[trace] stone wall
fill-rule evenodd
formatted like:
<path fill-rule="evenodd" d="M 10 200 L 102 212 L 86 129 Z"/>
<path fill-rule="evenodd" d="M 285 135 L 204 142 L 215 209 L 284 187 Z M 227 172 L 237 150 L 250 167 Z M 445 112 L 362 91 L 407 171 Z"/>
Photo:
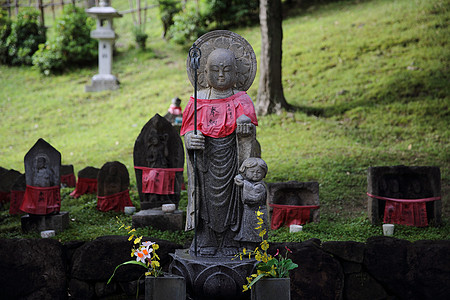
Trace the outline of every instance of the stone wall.
<path fill-rule="evenodd" d="M 450 240 L 410 242 L 389 237 L 372 237 L 366 243 L 350 242 L 323 242 L 313 239 L 300 243 L 286 243 L 272 244 L 268 252 L 275 253 L 279 248 L 282 255 L 286 246 L 293 251 L 291 258 L 300 266 L 291 275 L 291 299 L 450 299 Z M 76 241 L 63 244 L 54 239 L 0 239 L 0 299 L 134 299 L 139 277 L 144 269 L 138 266 L 126 266 L 119 268 L 112 283 L 106 284 L 116 265 L 130 259 L 131 243 L 123 236 L 105 236 L 89 242 Z M 164 266 L 168 267 L 171 259 L 169 255 L 182 246 L 166 241 L 156 240 L 160 245 L 158 252 Z M 144 285 L 140 284 L 139 294 L 144 295 Z"/>

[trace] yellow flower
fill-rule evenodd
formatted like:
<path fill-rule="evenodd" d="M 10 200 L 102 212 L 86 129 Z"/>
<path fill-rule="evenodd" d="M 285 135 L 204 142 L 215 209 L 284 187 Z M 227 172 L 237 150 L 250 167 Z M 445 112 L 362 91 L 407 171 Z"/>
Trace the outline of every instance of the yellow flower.
<path fill-rule="evenodd" d="M 259 234 L 260 237 L 264 237 L 265 236 L 267 231 L 265 230 L 267 229 L 264 229 L 260 231 Z"/>
<path fill-rule="evenodd" d="M 261 243 L 261 248 L 264 252 L 265 251 L 269 248 L 269 242 L 268 244 L 267 240 L 263 240 Z"/>
<path fill-rule="evenodd" d="M 155 269 L 160 267 L 160 263 L 158 261 L 154 260 L 152 260 L 151 264 L 152 268 L 154 268 Z"/>
<path fill-rule="evenodd" d="M 256 212 L 257 217 L 259 217 L 264 214 L 264 213 L 259 210 L 257 211 Z"/>
<path fill-rule="evenodd" d="M 247 291 L 248 289 L 248 285 L 243 285 L 243 292 Z"/>
<path fill-rule="evenodd" d="M 134 235 L 131 235 L 128 239 L 128 241 L 131 241 L 134 237 Z"/>
<path fill-rule="evenodd" d="M 134 240 L 134 244 L 137 244 L 141 242 L 142 236 L 139 237 Z"/>

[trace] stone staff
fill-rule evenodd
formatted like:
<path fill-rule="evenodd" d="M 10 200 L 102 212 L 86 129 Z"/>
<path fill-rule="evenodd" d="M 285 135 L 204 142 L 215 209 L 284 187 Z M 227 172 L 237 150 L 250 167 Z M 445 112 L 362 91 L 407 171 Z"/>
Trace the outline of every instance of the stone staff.
<path fill-rule="evenodd" d="M 198 79 L 197 70 L 199 69 L 200 63 L 201 52 L 194 42 L 193 46 L 189 49 L 190 64 L 191 67 L 194 71 L 194 135 L 197 135 L 197 83 Z M 194 217 L 195 221 L 194 238 L 194 251 L 196 257 L 197 255 L 197 204 L 197 158 L 196 151 L 194 151 L 194 199 Z"/>

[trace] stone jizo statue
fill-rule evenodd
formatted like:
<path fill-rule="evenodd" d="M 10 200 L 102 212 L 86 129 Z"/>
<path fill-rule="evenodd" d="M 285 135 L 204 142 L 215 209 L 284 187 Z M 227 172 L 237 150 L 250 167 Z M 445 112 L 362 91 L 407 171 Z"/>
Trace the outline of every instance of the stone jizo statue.
<path fill-rule="evenodd" d="M 255 229 L 257 222 L 258 224 L 257 214 L 257 210 L 264 214 L 260 217 L 266 220 L 267 216 L 266 202 L 267 194 L 267 190 L 263 180 L 267 173 L 268 169 L 267 164 L 260 158 L 251 157 L 245 160 L 239 170 L 240 174 L 237 175 L 234 180 L 236 185 L 240 186 L 242 190 L 242 196 L 241 200 L 244 207 L 242 219 L 242 225 L 238 234 L 235 238 L 235 240 L 240 241 L 243 247 L 250 249 L 254 249 L 262 241 L 262 237 L 259 235 L 261 231 L 268 228 L 267 221 L 265 221 L 261 229 Z"/>
<path fill-rule="evenodd" d="M 187 212 L 186 230 L 197 229 L 197 248 L 199 256 L 233 256 L 238 250 L 241 244 L 235 238 L 243 224 L 241 224 L 243 206 L 238 188 L 234 183 L 241 162 L 251 153 L 260 157 L 260 151 L 256 139 L 256 131 L 257 119 L 253 103 L 246 91 L 253 81 L 256 71 L 256 60 L 253 50 L 246 40 L 240 36 L 228 31 L 212 31 L 197 39 L 196 44 L 201 50 L 197 104 L 197 135 L 194 134 L 194 97 L 191 98 L 184 111 L 181 132 L 184 136 L 188 160 L 188 194 L 189 200 Z M 198 185 L 194 188 L 194 165 L 193 156 L 195 150 L 197 158 L 196 166 Z M 188 59 L 188 75 L 192 81 L 193 72 L 190 68 Z M 195 224 L 195 215 L 197 215 L 198 224 Z M 191 248 L 191 254 L 194 249 L 194 241 Z M 242 147 L 241 143 L 246 143 L 247 147 Z M 242 151 L 238 149 L 250 149 L 250 151 Z M 240 117 L 246 120 L 239 122 Z M 194 206 L 194 199 L 198 200 Z"/>

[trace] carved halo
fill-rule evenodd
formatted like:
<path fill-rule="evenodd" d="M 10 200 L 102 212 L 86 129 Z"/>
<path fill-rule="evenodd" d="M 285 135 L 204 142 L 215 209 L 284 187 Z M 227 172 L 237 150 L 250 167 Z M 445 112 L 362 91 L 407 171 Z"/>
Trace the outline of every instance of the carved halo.
<path fill-rule="evenodd" d="M 233 52 L 236 58 L 237 69 L 237 79 L 235 87 L 241 91 L 247 91 L 252 84 L 256 75 L 257 64 L 256 60 L 256 56 L 250 44 L 241 36 L 233 32 L 225 30 L 215 30 L 207 33 L 198 38 L 194 43 L 200 48 L 201 52 L 200 65 L 198 71 L 198 88 L 199 90 L 207 88 L 207 84 L 204 73 L 207 59 L 212 51 L 219 48 L 229 49 Z M 187 61 L 187 73 L 192 85 L 194 85 L 194 70 L 190 68 L 189 55 Z"/>

